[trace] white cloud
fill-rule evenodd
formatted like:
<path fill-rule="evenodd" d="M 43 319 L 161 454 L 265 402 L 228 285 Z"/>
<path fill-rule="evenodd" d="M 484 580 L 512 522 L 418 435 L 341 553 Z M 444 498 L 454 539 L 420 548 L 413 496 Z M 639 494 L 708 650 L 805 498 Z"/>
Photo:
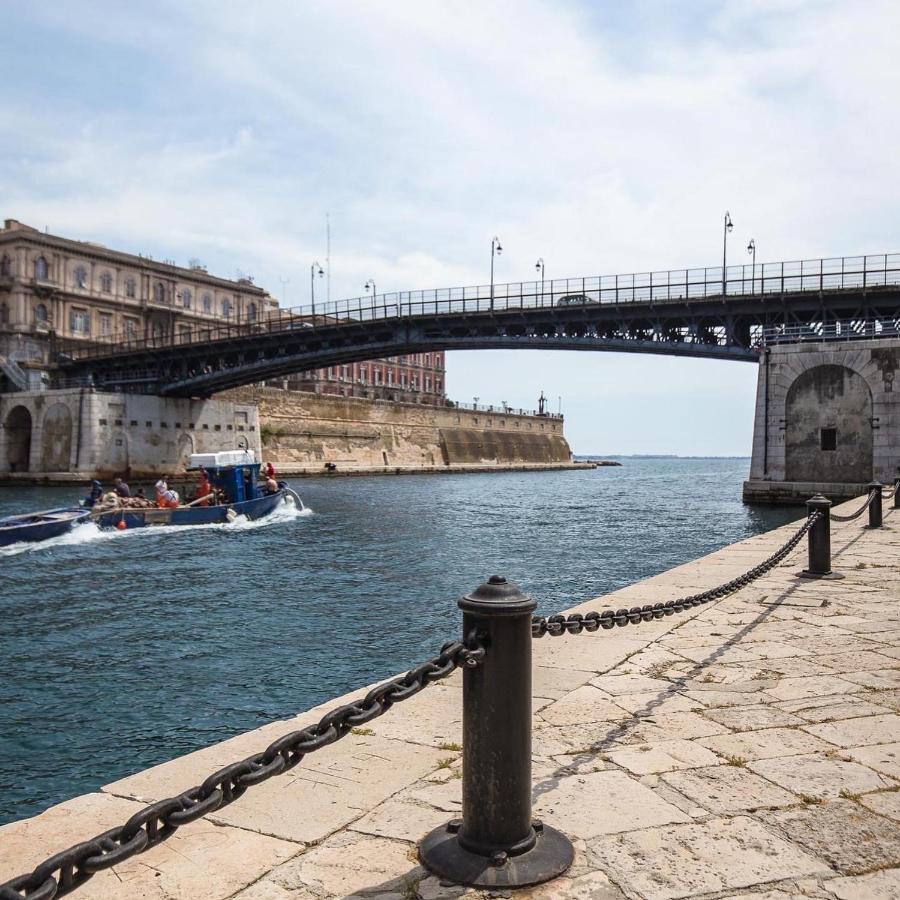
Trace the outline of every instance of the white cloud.
<path fill-rule="evenodd" d="M 331 210 L 333 232 L 332 296 L 357 295 L 372 276 L 381 291 L 485 281 L 492 234 L 501 234 L 506 252 L 498 263 L 497 280 L 531 278 L 535 258 L 544 256 L 549 277 L 717 263 L 725 207 L 736 220 L 730 260 L 743 260 L 746 241 L 753 235 L 765 260 L 894 249 L 900 124 L 892 105 L 900 92 L 900 69 L 895 62 L 900 9 L 892 2 L 765 0 L 623 6 L 502 0 L 445 4 L 392 0 L 369 3 L 200 2 L 184 5 L 169 0 L 137 9 L 110 3 L 79 3 L 64 19 L 37 5 L 15 23 L 19 30 L 40 30 L 44 42 L 21 38 L 33 58 L 15 71 L 25 90 L 0 98 L 0 112 L 19 127 L 0 142 L 7 172 L 6 213 L 60 232 L 182 259 L 197 255 L 224 275 L 240 268 L 280 295 L 279 277 L 288 277 L 291 302 L 306 300 L 309 263 L 324 256 L 324 213 Z M 686 402 L 671 375 L 699 364 L 733 373 L 746 421 L 753 381 L 750 367 L 636 357 L 651 386 L 647 404 L 701 408 L 710 389 L 700 384 Z M 544 378 L 576 403 L 590 404 L 614 356 L 544 356 Z M 500 376 L 492 355 L 466 355 L 450 362 L 450 390 L 475 378 L 510 396 L 536 368 L 530 354 L 505 359 Z M 701 450 L 689 428 L 676 428 L 671 449 Z M 634 427 L 622 410 L 618 432 Z M 104 60 L 118 75 L 105 83 Z M 720 449 L 710 434 L 703 447 Z"/>

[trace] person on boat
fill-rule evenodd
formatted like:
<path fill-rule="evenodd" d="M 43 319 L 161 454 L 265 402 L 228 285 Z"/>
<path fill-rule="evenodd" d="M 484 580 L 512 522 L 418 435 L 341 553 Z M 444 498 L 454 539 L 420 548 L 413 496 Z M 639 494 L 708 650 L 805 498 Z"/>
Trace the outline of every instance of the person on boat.
<path fill-rule="evenodd" d="M 114 482 L 115 486 L 115 493 L 121 498 L 131 498 L 131 493 L 129 485 L 120 478 L 117 477 Z"/>
<path fill-rule="evenodd" d="M 212 489 L 207 472 L 201 468 L 199 475 L 200 480 L 197 492 L 197 501 L 195 505 L 205 507 L 209 505 L 212 493 Z"/>
<path fill-rule="evenodd" d="M 267 495 L 272 495 L 278 493 L 280 489 L 277 482 L 273 476 L 267 473 L 264 490 Z"/>
<path fill-rule="evenodd" d="M 102 485 L 96 480 L 92 480 L 90 492 L 84 501 L 84 506 L 88 507 L 92 507 L 98 503 L 102 499 L 103 493 Z"/>
<path fill-rule="evenodd" d="M 167 476 L 163 475 L 155 485 L 158 508 L 175 508 L 179 505 L 178 494 L 174 491 L 169 489 L 167 482 Z"/>
<path fill-rule="evenodd" d="M 270 460 L 266 465 L 265 469 L 265 473 L 266 479 L 274 479 L 276 475 L 275 469 Z"/>

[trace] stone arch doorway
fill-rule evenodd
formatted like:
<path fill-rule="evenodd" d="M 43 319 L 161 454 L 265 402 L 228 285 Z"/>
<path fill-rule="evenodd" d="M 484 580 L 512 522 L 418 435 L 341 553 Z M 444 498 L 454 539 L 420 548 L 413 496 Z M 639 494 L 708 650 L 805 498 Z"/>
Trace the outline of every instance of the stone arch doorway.
<path fill-rule="evenodd" d="M 786 481 L 845 483 L 868 483 L 872 478 L 873 460 L 872 407 L 871 390 L 863 377 L 847 367 L 836 365 L 823 365 L 812 368 L 799 375 L 788 390 L 785 409 L 785 477 Z"/>
<path fill-rule="evenodd" d="M 70 470 L 70 460 L 72 441 L 72 417 L 69 408 L 61 403 L 55 403 L 48 408 L 42 419 L 41 444 L 41 470 L 45 472 L 66 472 Z"/>
<path fill-rule="evenodd" d="M 25 406 L 16 406 L 9 412 L 4 423 L 7 441 L 7 463 L 9 472 L 29 472 L 29 461 L 31 448 L 32 428 L 32 415 Z"/>

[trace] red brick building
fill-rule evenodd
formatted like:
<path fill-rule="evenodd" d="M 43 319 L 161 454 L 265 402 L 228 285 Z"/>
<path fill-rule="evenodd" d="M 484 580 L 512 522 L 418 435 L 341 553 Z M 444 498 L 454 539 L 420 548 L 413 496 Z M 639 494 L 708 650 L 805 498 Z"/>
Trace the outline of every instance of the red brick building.
<path fill-rule="evenodd" d="M 292 376 L 278 385 L 292 389 L 341 396 L 392 400 L 443 406 L 445 399 L 445 356 L 443 350 L 333 366 Z"/>

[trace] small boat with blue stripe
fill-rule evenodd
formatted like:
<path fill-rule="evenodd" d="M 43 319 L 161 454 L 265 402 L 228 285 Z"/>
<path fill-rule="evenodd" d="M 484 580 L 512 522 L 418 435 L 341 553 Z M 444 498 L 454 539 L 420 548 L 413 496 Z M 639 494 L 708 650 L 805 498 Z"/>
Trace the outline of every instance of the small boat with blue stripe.
<path fill-rule="evenodd" d="M 195 498 L 187 503 L 163 499 L 155 506 L 136 508 L 124 504 L 113 506 L 102 504 L 89 511 L 92 518 L 101 529 L 115 528 L 120 530 L 145 527 L 225 524 L 241 517 L 251 520 L 260 519 L 274 512 L 281 503 L 292 502 L 300 509 L 304 507 L 298 495 L 283 482 L 279 483 L 260 481 L 260 464 L 256 462 L 252 450 L 191 455 L 188 470 L 198 473 L 200 487 Z"/>
<path fill-rule="evenodd" d="M 61 508 L 28 514 L 9 516 L 0 518 L 0 547 L 23 542 L 35 542 L 61 536 L 69 531 L 75 526 L 85 521 L 91 515 L 89 510 L 78 508 Z"/>

